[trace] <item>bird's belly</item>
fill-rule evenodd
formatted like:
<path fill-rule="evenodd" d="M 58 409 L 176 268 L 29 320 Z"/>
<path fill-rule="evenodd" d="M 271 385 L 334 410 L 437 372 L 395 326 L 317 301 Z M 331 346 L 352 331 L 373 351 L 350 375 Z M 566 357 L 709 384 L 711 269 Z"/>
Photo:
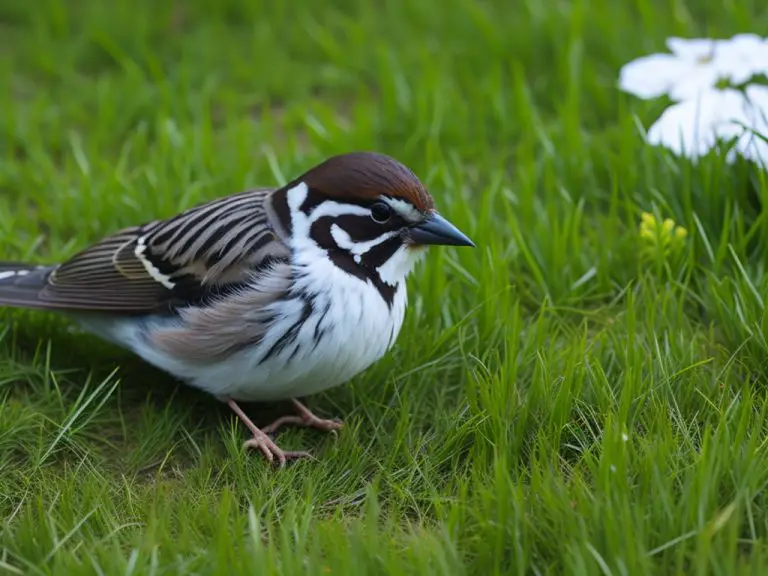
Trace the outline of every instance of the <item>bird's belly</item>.
<path fill-rule="evenodd" d="M 201 375 L 196 380 L 198 386 L 211 390 L 212 385 L 220 389 L 214 393 L 228 395 L 238 400 L 266 401 L 311 395 L 342 384 L 366 369 L 386 354 L 393 344 L 402 324 L 405 305 L 404 288 L 391 309 L 378 296 L 368 299 L 368 294 L 358 296 L 358 300 L 337 298 L 328 300 L 324 303 L 315 302 L 315 312 L 305 321 L 294 339 L 265 360 L 263 346 L 240 351 L 227 362 L 210 366 L 213 378 Z M 285 332 L 284 327 L 275 330 L 277 336 Z"/>
<path fill-rule="evenodd" d="M 257 352 L 248 350 L 238 354 L 228 362 L 211 365 L 195 378 L 196 385 L 216 394 L 225 394 L 237 400 L 250 401 L 267 401 L 311 395 L 342 384 L 366 369 L 385 354 L 388 347 L 382 343 L 369 343 L 364 347 L 359 347 L 352 338 L 342 342 L 339 338 L 335 343 L 320 344 L 312 353 L 296 357 L 287 363 L 278 358 L 259 363 Z"/>
<path fill-rule="evenodd" d="M 244 401 L 271 401 L 310 395 L 344 383 L 380 359 L 392 346 L 401 328 L 405 306 L 405 287 L 401 286 L 391 309 L 377 296 L 373 298 L 366 294 L 356 300 L 340 298 L 327 299 L 324 303 L 315 302 L 314 314 L 301 323 L 294 337 L 286 341 L 267 357 L 266 350 L 274 345 L 296 320 L 288 315 L 282 325 L 273 325 L 261 343 L 239 351 L 226 358 L 195 362 L 172 356 L 158 348 L 148 338 L 153 331 L 178 327 L 178 319 L 148 317 L 141 321 L 90 317 L 84 322 L 86 329 L 128 348 L 148 362 L 193 386 L 217 396 L 225 396 Z"/>

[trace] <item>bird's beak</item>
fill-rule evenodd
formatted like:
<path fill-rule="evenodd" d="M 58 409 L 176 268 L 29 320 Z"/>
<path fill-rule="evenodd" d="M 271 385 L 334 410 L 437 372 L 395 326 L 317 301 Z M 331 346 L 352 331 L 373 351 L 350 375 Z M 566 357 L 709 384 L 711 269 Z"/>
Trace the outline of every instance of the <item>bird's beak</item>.
<path fill-rule="evenodd" d="M 414 226 L 410 230 L 410 238 L 413 244 L 420 245 L 440 245 L 469 246 L 474 247 L 475 245 L 469 238 L 451 223 L 436 212 L 432 212 L 426 219 L 419 224 Z"/>

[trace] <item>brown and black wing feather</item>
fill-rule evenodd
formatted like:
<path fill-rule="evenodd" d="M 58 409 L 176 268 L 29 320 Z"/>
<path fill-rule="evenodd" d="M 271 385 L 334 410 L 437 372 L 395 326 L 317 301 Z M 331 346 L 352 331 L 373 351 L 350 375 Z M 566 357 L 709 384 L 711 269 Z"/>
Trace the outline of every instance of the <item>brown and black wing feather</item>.
<path fill-rule="evenodd" d="M 38 308 L 46 308 L 46 306 L 38 303 L 38 295 L 41 289 L 46 285 L 48 277 L 55 267 L 13 262 L 0 262 L 0 305 L 17 307 Z"/>
<path fill-rule="evenodd" d="M 171 218 L 125 229 L 80 252 L 59 266 L 37 266 L 9 263 L 0 265 L 0 305 L 60 310 L 107 311 L 126 314 L 141 314 L 172 311 L 240 287 L 268 263 L 287 259 L 288 248 L 277 236 L 270 224 L 265 202 L 270 190 L 253 190 L 203 204 Z"/>

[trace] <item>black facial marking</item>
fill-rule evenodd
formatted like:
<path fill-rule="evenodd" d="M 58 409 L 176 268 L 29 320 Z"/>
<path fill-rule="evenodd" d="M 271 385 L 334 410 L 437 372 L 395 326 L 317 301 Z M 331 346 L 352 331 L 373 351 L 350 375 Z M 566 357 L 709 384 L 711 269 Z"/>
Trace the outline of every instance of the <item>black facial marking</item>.
<path fill-rule="evenodd" d="M 399 236 L 395 236 L 373 247 L 365 253 L 361 255 L 361 263 L 368 268 L 375 270 L 387 262 L 397 251 L 402 245 L 402 240 Z"/>
<path fill-rule="evenodd" d="M 326 249 L 339 249 L 331 233 L 331 229 L 336 219 L 329 217 L 324 217 L 319 219 L 311 225 L 309 234 L 313 241 L 319 246 Z"/>
<path fill-rule="evenodd" d="M 314 209 L 324 201 L 329 199 L 317 190 L 309 188 L 305 199 L 299 208 L 305 215 L 309 216 Z"/>
<path fill-rule="evenodd" d="M 367 215 L 356 215 L 346 214 L 335 217 L 324 216 L 317 219 L 310 228 L 310 236 L 319 246 L 327 250 L 330 261 L 339 268 L 363 281 L 370 280 L 377 289 L 388 306 L 392 305 L 396 288 L 382 281 L 376 268 L 384 264 L 402 246 L 403 240 L 399 233 L 375 246 L 360 256 L 359 261 L 344 248 L 338 246 L 331 232 L 333 226 L 337 225 L 348 234 L 353 242 L 365 242 L 374 240 L 387 233 L 402 227 L 402 219 L 396 216 L 392 218 L 390 224 L 385 226 L 376 223 Z"/>
<path fill-rule="evenodd" d="M 271 197 L 271 205 L 274 212 L 286 234 L 290 236 L 292 233 L 292 225 L 291 212 L 288 203 L 287 192 L 288 188 L 286 187 L 273 193 Z"/>
<path fill-rule="evenodd" d="M 370 280 L 376 288 L 386 303 L 388 307 L 392 306 L 396 289 L 397 288 L 382 281 L 377 271 L 357 264 L 349 253 L 345 251 L 338 250 L 329 252 L 329 257 L 334 265 L 364 282 Z"/>
<path fill-rule="evenodd" d="M 336 225 L 347 233 L 353 242 L 368 242 L 378 238 L 385 233 L 397 230 L 406 225 L 398 216 L 393 216 L 387 225 L 383 225 L 373 222 L 371 218 L 365 215 L 355 215 L 347 214 L 335 217 L 325 216 L 317 219 L 311 226 L 310 235 L 322 248 L 337 247 L 331 233 L 332 226 Z"/>

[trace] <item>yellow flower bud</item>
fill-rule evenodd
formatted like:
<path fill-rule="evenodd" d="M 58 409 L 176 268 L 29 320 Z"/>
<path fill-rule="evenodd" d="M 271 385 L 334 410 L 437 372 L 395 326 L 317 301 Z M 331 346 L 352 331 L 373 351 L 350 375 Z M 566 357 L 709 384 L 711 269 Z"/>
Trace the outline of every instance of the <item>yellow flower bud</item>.
<path fill-rule="evenodd" d="M 641 215 L 641 226 L 654 227 L 656 226 L 656 219 L 651 213 L 647 212 L 643 212 Z"/>

